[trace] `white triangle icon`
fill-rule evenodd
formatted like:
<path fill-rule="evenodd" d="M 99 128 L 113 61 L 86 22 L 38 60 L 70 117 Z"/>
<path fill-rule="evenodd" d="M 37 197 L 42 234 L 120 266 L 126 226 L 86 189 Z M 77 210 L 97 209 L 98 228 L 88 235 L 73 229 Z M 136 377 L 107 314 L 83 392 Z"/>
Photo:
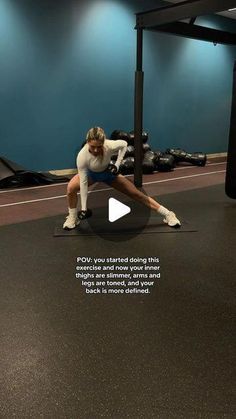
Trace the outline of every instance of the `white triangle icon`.
<path fill-rule="evenodd" d="M 131 208 L 117 200 L 113 198 L 109 198 L 108 215 L 109 222 L 113 222 L 121 218 L 131 212 Z"/>

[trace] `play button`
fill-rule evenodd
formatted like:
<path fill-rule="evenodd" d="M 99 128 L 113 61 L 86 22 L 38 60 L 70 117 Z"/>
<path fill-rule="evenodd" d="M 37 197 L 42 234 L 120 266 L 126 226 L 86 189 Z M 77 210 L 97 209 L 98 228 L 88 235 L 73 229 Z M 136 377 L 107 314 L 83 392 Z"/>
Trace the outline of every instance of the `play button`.
<path fill-rule="evenodd" d="M 114 222 L 123 217 L 131 212 L 131 208 L 114 198 L 109 198 L 108 211 L 108 216 L 109 222 Z"/>
<path fill-rule="evenodd" d="M 136 201 L 125 194 L 117 191 L 118 190 L 108 190 L 106 196 L 102 195 L 101 199 L 97 198 L 96 203 L 90 206 L 88 202 L 88 207 L 92 209 L 93 215 L 82 223 L 80 225 L 80 230 L 84 230 L 85 235 L 89 234 L 87 230 L 89 228 L 93 236 L 95 234 L 106 240 L 118 242 L 126 241 L 131 239 L 143 232 L 149 221 L 150 215 L 150 209 L 142 203 Z M 145 194 L 144 190 L 141 191 Z"/>

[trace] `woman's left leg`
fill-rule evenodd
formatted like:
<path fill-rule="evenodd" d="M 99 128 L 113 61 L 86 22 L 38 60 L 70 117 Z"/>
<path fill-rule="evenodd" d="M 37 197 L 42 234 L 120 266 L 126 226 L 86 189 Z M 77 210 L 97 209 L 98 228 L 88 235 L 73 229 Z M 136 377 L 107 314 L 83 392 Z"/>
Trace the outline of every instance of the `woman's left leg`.
<path fill-rule="evenodd" d="M 118 175 L 115 180 L 111 183 L 111 186 L 115 188 L 117 190 L 129 196 L 133 199 L 137 201 L 142 203 L 151 209 L 156 210 L 160 209 L 160 204 L 152 198 L 146 195 L 138 189 L 136 187 L 133 183 L 122 175 Z"/>
<path fill-rule="evenodd" d="M 180 221 L 178 220 L 173 212 L 164 207 L 152 198 L 148 196 L 146 196 L 143 192 L 136 188 L 136 186 L 129 180 L 122 175 L 119 175 L 111 182 L 111 186 L 117 190 L 127 195 L 133 199 L 156 211 L 161 215 L 165 217 L 163 221 L 172 227 L 176 227 L 181 225 Z"/>

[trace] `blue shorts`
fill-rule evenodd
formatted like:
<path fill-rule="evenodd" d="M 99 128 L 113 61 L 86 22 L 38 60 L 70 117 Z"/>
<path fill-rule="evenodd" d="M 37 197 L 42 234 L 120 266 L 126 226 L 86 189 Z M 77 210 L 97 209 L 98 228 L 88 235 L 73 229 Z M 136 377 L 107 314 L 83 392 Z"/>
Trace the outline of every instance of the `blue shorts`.
<path fill-rule="evenodd" d="M 88 169 L 87 172 L 89 178 L 94 182 L 103 182 L 108 184 L 109 185 L 114 181 L 117 175 L 115 175 L 107 171 L 99 172 L 94 172 Z"/>

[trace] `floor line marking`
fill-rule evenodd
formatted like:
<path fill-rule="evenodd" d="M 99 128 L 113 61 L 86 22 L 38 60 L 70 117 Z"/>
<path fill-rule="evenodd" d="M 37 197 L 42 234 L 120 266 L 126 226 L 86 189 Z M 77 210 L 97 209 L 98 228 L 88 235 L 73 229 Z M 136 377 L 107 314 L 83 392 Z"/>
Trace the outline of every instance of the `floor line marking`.
<path fill-rule="evenodd" d="M 54 187 L 62 185 L 66 185 L 69 183 L 67 182 L 64 182 L 60 183 L 56 183 L 48 185 L 46 185 L 36 186 L 23 188 L 6 190 L 2 191 L 0 191 L 0 194 L 3 193 L 18 192 L 31 190 L 35 190 L 43 188 Z M 69 179 L 68 180 L 69 182 Z"/>
<path fill-rule="evenodd" d="M 42 189 L 43 188 L 54 187 L 68 184 L 68 182 L 61 182 L 63 183 L 58 183 L 47 185 L 43 185 L 31 187 L 15 189 L 6 190 L 0 191 L 0 194 L 4 193 L 17 192 L 32 190 Z M 192 169 L 197 166 L 184 166 L 180 167 L 175 167 L 174 170 L 175 171 L 183 170 L 188 169 Z M 219 162 L 217 163 L 211 163 L 207 164 L 207 168 L 213 166 L 226 164 L 226 162 Z M 132 174 L 130 175 L 125 175 L 125 177 L 128 177 L 133 176 Z M 156 171 L 155 173 L 161 173 L 157 171 Z"/>
<path fill-rule="evenodd" d="M 168 179 L 166 179 L 159 181 L 155 181 L 143 183 L 143 185 L 146 185 L 155 183 L 159 183 L 177 180 L 185 179 L 195 177 L 209 175 L 213 174 L 222 173 L 226 172 L 226 170 L 220 170 L 222 171 L 218 171 L 203 173 L 197 174 L 185 176 Z"/>
<path fill-rule="evenodd" d="M 223 173 L 227 170 L 220 170 L 222 171 L 217 171 L 192 175 L 178 177 L 169 179 L 159 180 L 160 181 L 147 182 L 143 183 L 143 185 L 147 185 L 157 183 L 161 183 L 179 180 L 190 178 L 215 174 L 219 173 Z M 65 195 L 62 195 L 58 196 L 44 198 L 41 198 L 33 200 L 24 201 L 5 204 L 0 205 L 0 208 L 26 204 L 30 203 L 34 203 L 44 201 L 64 198 L 67 196 Z M 113 188 L 104 188 L 88 192 L 89 194 L 92 193 L 102 192 L 104 191 L 113 190 Z"/>

